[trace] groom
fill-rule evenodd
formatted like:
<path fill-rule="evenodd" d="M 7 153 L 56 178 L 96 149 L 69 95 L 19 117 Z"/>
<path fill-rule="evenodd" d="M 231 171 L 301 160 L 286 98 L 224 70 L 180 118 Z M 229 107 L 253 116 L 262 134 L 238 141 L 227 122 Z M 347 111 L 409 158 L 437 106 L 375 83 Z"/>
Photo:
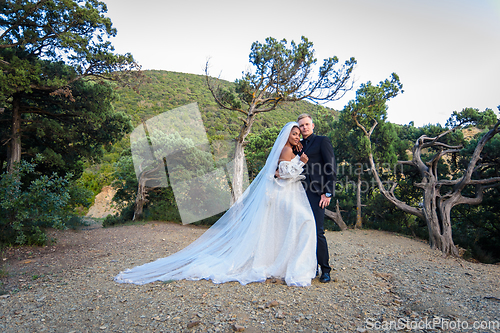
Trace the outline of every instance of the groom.
<path fill-rule="evenodd" d="M 325 207 L 329 205 L 332 196 L 334 195 L 337 169 L 335 157 L 332 145 L 329 139 L 323 136 L 318 136 L 313 133 L 314 128 L 314 124 L 311 116 L 307 114 L 301 114 L 297 121 L 303 138 L 302 143 L 303 147 L 301 151 L 308 156 L 309 160 L 305 165 L 303 174 L 306 178 L 302 181 L 315 218 L 317 237 L 317 261 L 321 268 L 320 282 L 325 283 L 331 281 L 330 272 L 328 247 L 324 232 L 324 219 Z"/>

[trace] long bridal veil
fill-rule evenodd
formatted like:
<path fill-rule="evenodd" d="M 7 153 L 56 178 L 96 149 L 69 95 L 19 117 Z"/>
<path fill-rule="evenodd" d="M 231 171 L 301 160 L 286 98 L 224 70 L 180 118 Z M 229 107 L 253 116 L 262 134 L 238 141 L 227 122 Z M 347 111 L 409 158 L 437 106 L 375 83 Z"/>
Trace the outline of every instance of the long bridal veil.
<path fill-rule="evenodd" d="M 293 127 L 298 123 L 290 122 L 284 126 L 277 138 L 262 170 L 242 195 L 218 221 L 199 238 L 181 251 L 164 258 L 121 272 L 114 280 L 121 283 L 143 284 L 159 280 L 163 281 L 185 279 L 190 280 L 209 279 L 216 283 L 235 281 L 245 284 L 252 282 L 261 282 L 270 277 L 284 277 L 288 285 L 309 285 L 315 273 L 316 261 L 315 255 L 316 241 L 314 218 L 305 193 L 300 182 L 293 182 L 292 188 L 281 185 L 274 179 L 279 157 Z"/>

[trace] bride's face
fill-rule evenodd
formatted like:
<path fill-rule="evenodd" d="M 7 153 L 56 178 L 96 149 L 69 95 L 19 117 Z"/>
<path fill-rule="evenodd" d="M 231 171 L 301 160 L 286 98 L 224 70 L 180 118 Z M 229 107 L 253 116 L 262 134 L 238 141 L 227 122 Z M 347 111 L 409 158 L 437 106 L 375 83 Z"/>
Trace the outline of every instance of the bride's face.
<path fill-rule="evenodd" d="M 288 141 L 292 146 L 297 146 L 300 141 L 300 130 L 296 127 L 295 127 L 291 130 Z"/>

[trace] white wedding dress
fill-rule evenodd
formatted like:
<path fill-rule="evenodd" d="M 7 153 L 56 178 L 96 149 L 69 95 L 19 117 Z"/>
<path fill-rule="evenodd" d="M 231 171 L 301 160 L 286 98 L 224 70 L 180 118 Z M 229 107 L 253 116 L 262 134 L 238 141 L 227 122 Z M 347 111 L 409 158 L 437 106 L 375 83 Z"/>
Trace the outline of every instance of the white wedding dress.
<path fill-rule="evenodd" d="M 288 286 L 309 286 L 316 273 L 316 228 L 313 214 L 301 182 L 302 163 L 297 155 L 292 161 L 281 161 L 278 166 L 278 158 L 287 140 L 294 123 L 288 123 L 282 130 L 276 141 L 264 167 L 252 183 L 232 207 L 210 228 L 198 239 L 182 250 L 170 256 L 122 272 L 115 277 L 115 281 L 122 283 L 144 284 L 155 281 L 180 280 L 195 280 L 206 279 L 218 283 L 237 281 L 244 285 L 253 282 L 263 282 L 268 278 L 284 279 Z M 277 166 L 279 167 L 280 179 L 273 178 Z"/>

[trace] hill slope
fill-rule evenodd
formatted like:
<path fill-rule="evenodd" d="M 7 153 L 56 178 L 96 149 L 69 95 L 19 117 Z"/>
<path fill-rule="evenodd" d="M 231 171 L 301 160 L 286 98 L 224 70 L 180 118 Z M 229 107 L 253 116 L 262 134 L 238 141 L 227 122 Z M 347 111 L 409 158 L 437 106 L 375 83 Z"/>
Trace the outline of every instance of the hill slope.
<path fill-rule="evenodd" d="M 145 81 L 139 88 L 139 93 L 127 88 L 118 88 L 119 99 L 114 103 L 117 111 L 125 112 L 132 117 L 134 126 L 152 117 L 180 106 L 196 102 L 200 110 L 205 127 L 209 136 L 220 135 L 235 137 L 239 131 L 242 122 L 237 118 L 242 115 L 238 112 L 219 109 L 206 85 L 205 77 L 200 75 L 154 70 L 144 71 Z M 273 111 L 261 114 L 257 117 L 252 129 L 253 133 L 258 133 L 264 129 L 273 126 L 281 127 L 287 122 L 295 120 L 300 113 L 309 113 L 313 114 L 319 111 L 329 112 L 335 115 L 337 111 L 307 102 L 302 101 L 295 103 L 289 103 Z M 229 85 L 234 84 L 226 81 L 222 83 Z"/>

